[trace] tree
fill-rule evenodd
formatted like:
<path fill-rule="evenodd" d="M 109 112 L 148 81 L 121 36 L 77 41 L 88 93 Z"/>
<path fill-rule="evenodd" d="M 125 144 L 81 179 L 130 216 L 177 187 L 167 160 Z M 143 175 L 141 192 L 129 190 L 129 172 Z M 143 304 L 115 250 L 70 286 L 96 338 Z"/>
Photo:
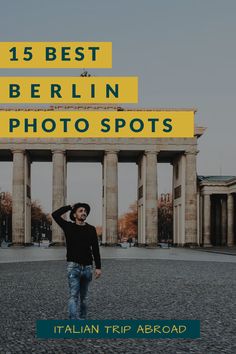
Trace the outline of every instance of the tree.
<path fill-rule="evenodd" d="M 138 226 L 138 216 L 137 203 L 135 202 L 129 206 L 129 208 L 128 212 L 124 214 L 119 218 L 118 223 L 119 237 L 122 242 L 122 239 L 135 238 L 137 238 Z"/>
<path fill-rule="evenodd" d="M 172 195 L 169 193 L 165 194 L 161 194 L 161 196 L 158 201 L 158 239 L 163 242 L 172 241 L 173 237 L 173 204 Z"/>
<path fill-rule="evenodd" d="M 5 192 L 4 194 L 4 198 L 1 198 L 1 211 L 2 215 L 10 215 L 12 212 L 12 197 L 10 193 L 9 192 Z"/>
<path fill-rule="evenodd" d="M 96 226 L 96 229 L 97 235 L 100 241 L 101 239 L 102 241 L 102 226 Z"/>
<path fill-rule="evenodd" d="M 0 238 L 3 239 L 8 242 L 11 238 L 11 226 L 12 204 L 12 198 L 10 193 L 8 192 L 3 192 L 1 197 L 0 200 L 1 203 L 0 208 L 1 215 L 0 216 Z"/>
<path fill-rule="evenodd" d="M 42 234 L 44 234 L 47 239 L 51 239 L 51 229 L 50 227 L 52 223 L 52 219 L 50 214 L 46 214 L 43 210 L 39 202 L 39 201 L 36 200 L 31 202 L 31 221 L 32 237 L 34 241 L 37 241 L 42 238 Z"/>
<path fill-rule="evenodd" d="M 158 241 L 168 241 L 170 242 L 173 238 L 173 206 L 172 195 L 169 193 L 165 194 L 161 194 L 161 196 L 158 200 L 157 204 L 158 212 Z M 130 238 L 137 238 L 138 232 L 138 213 L 137 202 L 133 202 L 129 207 L 128 211 L 118 218 L 118 241 L 126 241 Z M 96 227 L 98 236 L 102 235 L 102 229 L 101 225 Z"/>
<path fill-rule="evenodd" d="M 37 222 L 41 220 L 43 216 L 43 213 L 42 208 L 38 201 L 36 200 L 37 201 L 32 201 L 31 206 L 31 220 Z"/>

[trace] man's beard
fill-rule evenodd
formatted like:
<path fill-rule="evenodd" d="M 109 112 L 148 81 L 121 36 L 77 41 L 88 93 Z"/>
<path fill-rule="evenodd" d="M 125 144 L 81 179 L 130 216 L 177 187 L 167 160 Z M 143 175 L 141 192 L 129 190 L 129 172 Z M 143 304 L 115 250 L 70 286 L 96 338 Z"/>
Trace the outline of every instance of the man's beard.
<path fill-rule="evenodd" d="M 81 216 L 79 219 L 79 221 L 83 221 L 86 220 L 86 216 Z"/>

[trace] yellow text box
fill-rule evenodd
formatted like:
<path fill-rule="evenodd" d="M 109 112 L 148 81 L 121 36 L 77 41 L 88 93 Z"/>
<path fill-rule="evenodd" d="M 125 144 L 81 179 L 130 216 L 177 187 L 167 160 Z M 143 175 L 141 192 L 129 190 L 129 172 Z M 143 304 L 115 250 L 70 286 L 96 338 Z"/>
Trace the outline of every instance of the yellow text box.
<path fill-rule="evenodd" d="M 194 111 L 56 111 L 0 111 L 0 137 L 3 138 L 99 138 L 191 138 L 194 136 Z"/>
<path fill-rule="evenodd" d="M 0 68 L 112 68 L 112 42 L 0 42 Z"/>
<path fill-rule="evenodd" d="M 0 77 L 0 103 L 76 103 L 74 104 L 83 103 L 138 103 L 138 77 L 30 77 Z"/>

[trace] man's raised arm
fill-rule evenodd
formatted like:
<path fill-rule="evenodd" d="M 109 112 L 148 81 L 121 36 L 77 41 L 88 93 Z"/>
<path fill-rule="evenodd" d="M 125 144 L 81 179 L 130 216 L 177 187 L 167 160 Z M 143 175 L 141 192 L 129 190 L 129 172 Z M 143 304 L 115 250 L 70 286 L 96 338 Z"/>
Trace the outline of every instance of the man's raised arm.
<path fill-rule="evenodd" d="M 64 229 L 68 223 L 62 216 L 64 214 L 68 211 L 72 209 L 71 205 L 66 205 L 68 206 L 64 206 L 56 210 L 51 214 L 53 218 L 62 229 Z"/>

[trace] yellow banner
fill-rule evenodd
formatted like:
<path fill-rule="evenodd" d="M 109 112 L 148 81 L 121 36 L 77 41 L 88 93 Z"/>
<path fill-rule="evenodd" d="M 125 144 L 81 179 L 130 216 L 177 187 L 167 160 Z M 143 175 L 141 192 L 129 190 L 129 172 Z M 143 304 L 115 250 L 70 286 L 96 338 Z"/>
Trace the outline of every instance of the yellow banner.
<path fill-rule="evenodd" d="M 81 103 L 138 103 L 138 77 L 0 77 L 0 103 L 72 103 L 76 104 Z"/>
<path fill-rule="evenodd" d="M 112 42 L 0 42 L 0 68 L 112 68 Z"/>
<path fill-rule="evenodd" d="M 194 135 L 194 111 L 0 111 L 0 137 L 3 138 L 192 138 Z"/>

